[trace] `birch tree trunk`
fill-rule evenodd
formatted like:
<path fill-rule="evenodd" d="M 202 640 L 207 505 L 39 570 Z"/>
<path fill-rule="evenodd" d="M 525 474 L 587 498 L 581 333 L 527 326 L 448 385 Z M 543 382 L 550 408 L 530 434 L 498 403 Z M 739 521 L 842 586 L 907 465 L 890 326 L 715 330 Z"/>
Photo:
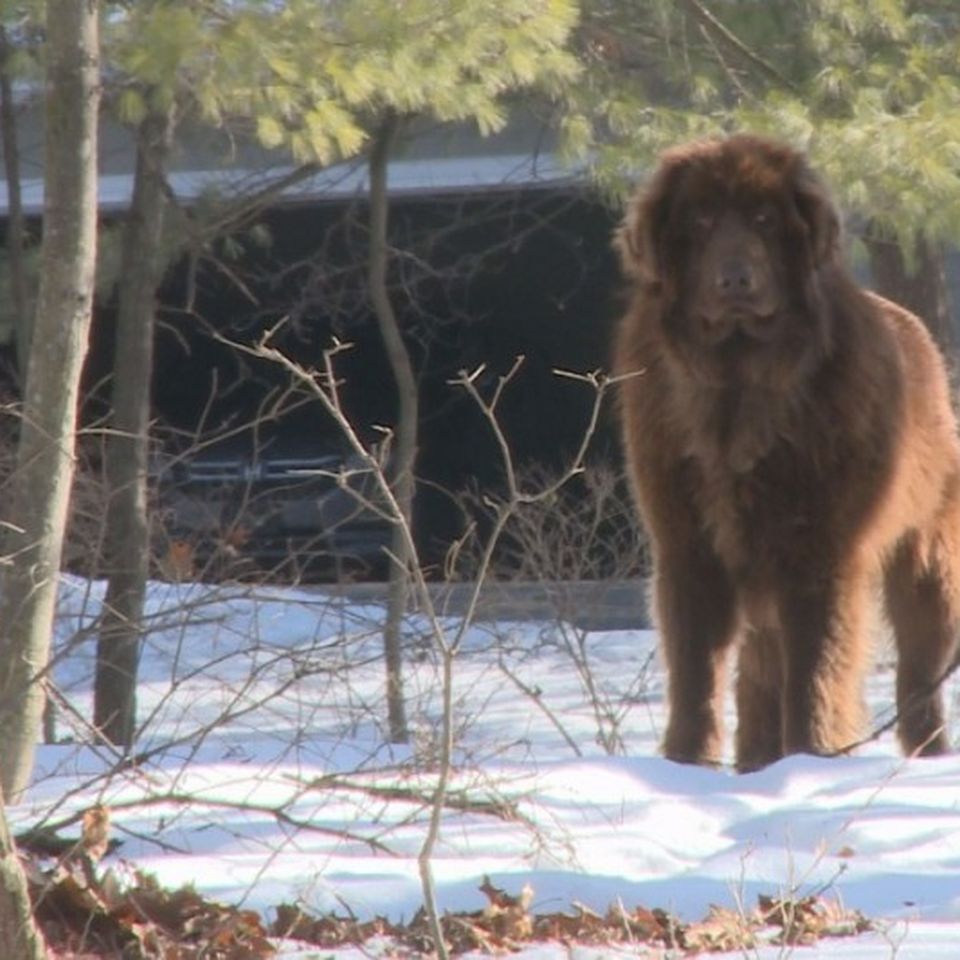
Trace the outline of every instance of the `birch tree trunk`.
<path fill-rule="evenodd" d="M 397 389 L 398 411 L 389 467 L 394 494 L 402 516 L 394 522 L 391 543 L 392 561 L 390 566 L 387 611 L 384 632 L 389 737 L 392 743 L 406 743 L 409 739 L 403 689 L 401 624 L 408 602 L 411 558 L 406 530 L 412 530 L 412 509 L 414 490 L 414 469 L 418 440 L 419 397 L 411 360 L 386 285 L 389 256 L 387 233 L 389 205 L 387 169 L 390 151 L 399 121 L 394 114 L 388 112 L 375 136 L 369 158 L 370 195 L 369 292 Z"/>
<path fill-rule="evenodd" d="M 149 529 L 147 501 L 148 436 L 157 291 L 164 265 L 162 244 L 165 198 L 165 174 L 173 128 L 173 107 L 150 112 L 139 127 L 133 197 L 124 229 L 112 393 L 112 430 L 107 440 L 106 459 L 109 510 L 106 519 L 107 590 L 98 643 L 94 690 L 94 723 L 108 741 L 127 747 L 133 745 L 136 717 L 136 682 L 140 651 L 142 619 L 149 568 Z"/>
<path fill-rule="evenodd" d="M 31 774 L 45 698 L 42 677 L 48 661 L 63 538 L 74 466 L 74 437 L 80 373 L 88 341 L 94 279 L 97 203 L 97 112 L 99 100 L 98 6 L 96 0 L 47 0 L 47 68 L 45 131 L 45 193 L 40 285 L 23 402 L 23 419 L 6 518 L 4 553 L 11 561 L 0 583 L 0 780 L 4 795 L 16 803 Z"/>

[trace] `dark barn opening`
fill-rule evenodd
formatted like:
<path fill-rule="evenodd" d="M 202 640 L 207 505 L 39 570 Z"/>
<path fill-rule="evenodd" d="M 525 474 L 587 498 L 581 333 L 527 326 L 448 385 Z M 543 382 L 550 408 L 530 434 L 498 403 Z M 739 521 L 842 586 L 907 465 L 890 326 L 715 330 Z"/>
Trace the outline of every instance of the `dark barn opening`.
<path fill-rule="evenodd" d="M 533 464 L 558 471 L 579 447 L 595 399 L 592 388 L 555 372 L 589 373 L 606 369 L 610 327 L 618 306 L 616 264 L 609 244 L 615 216 L 596 196 L 582 188 L 567 187 L 401 196 L 391 200 L 391 294 L 419 375 L 421 408 L 415 529 L 422 556 L 437 570 L 450 543 L 463 532 L 465 517 L 457 496 L 468 487 L 495 491 L 503 479 L 503 463 L 495 438 L 474 401 L 453 380 L 463 371 L 481 371 L 476 382 L 487 392 L 524 357 L 502 398 L 498 419 L 520 469 Z M 366 204 L 360 199 L 280 206 L 265 213 L 248 229 L 217 243 L 207 256 L 178 263 L 165 282 L 156 348 L 153 408 L 160 435 L 191 443 L 256 422 L 290 449 L 337 437 L 338 427 L 303 390 L 291 392 L 288 372 L 233 345 L 252 345 L 272 330 L 271 343 L 304 367 L 317 367 L 335 339 L 351 346 L 335 357 L 344 408 L 365 442 L 375 442 L 395 419 L 395 391 L 366 292 Z M 87 372 L 93 411 L 109 370 L 111 311 L 105 308 Z M 591 447 L 594 458 L 616 460 L 611 413 L 606 410 Z"/>

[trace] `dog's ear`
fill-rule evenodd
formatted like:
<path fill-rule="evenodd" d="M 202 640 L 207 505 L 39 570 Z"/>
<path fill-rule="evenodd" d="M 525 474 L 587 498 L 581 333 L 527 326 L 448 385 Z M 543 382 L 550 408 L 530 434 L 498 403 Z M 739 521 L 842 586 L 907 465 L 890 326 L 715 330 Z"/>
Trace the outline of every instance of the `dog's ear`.
<path fill-rule="evenodd" d="M 613 244 L 619 255 L 622 269 L 627 276 L 647 284 L 660 284 L 666 279 L 663 258 L 664 232 L 676 204 L 677 192 L 689 162 L 687 149 L 675 149 L 664 154 L 658 167 L 648 185 L 637 192 L 628 204 L 623 221 L 615 232 Z"/>
<path fill-rule="evenodd" d="M 628 203 L 623 220 L 614 233 L 613 245 L 619 257 L 622 270 L 627 277 L 647 282 L 656 281 L 657 273 L 649 222 L 644 215 L 644 205 L 642 196 L 635 195 Z"/>
<path fill-rule="evenodd" d="M 794 179 L 794 202 L 802 220 L 807 228 L 811 252 L 816 266 L 832 259 L 838 253 L 840 238 L 840 219 L 835 205 L 824 183 L 809 167 L 803 160 L 797 168 Z"/>

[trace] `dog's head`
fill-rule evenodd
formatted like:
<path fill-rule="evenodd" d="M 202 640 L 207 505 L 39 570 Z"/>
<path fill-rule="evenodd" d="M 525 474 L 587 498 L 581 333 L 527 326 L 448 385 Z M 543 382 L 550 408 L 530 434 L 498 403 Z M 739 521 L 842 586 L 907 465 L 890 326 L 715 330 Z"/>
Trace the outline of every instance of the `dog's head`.
<path fill-rule="evenodd" d="M 783 144 L 748 134 L 721 140 L 697 142 L 667 151 L 648 185 L 632 201 L 615 240 L 626 275 L 662 302 L 668 335 L 710 349 L 731 350 L 794 339 L 804 324 L 823 313 L 817 302 L 819 274 L 839 259 L 839 218 L 829 194 L 802 154 Z"/>

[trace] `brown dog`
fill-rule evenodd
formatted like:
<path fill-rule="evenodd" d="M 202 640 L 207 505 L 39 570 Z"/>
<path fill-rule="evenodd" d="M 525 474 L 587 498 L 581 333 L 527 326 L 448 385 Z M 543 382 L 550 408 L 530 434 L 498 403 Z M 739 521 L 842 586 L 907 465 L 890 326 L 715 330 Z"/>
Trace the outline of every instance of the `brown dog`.
<path fill-rule="evenodd" d="M 872 592 L 881 577 L 898 649 L 899 738 L 906 753 L 937 754 L 948 749 L 939 683 L 953 660 L 960 613 L 960 451 L 942 358 L 923 324 L 907 311 L 856 286 L 838 248 L 839 220 L 826 190 L 799 153 L 776 142 L 742 134 L 726 140 L 695 143 L 666 152 L 650 184 L 633 201 L 616 241 L 635 291 L 615 343 L 625 453 L 639 507 L 653 544 L 655 605 L 669 677 L 669 719 L 663 751 L 674 760 L 711 764 L 721 760 L 723 698 L 727 655 L 739 640 L 737 765 L 752 770 L 795 751 L 828 754 L 852 745 L 863 732 L 861 685 L 869 654 L 867 623 Z"/>

